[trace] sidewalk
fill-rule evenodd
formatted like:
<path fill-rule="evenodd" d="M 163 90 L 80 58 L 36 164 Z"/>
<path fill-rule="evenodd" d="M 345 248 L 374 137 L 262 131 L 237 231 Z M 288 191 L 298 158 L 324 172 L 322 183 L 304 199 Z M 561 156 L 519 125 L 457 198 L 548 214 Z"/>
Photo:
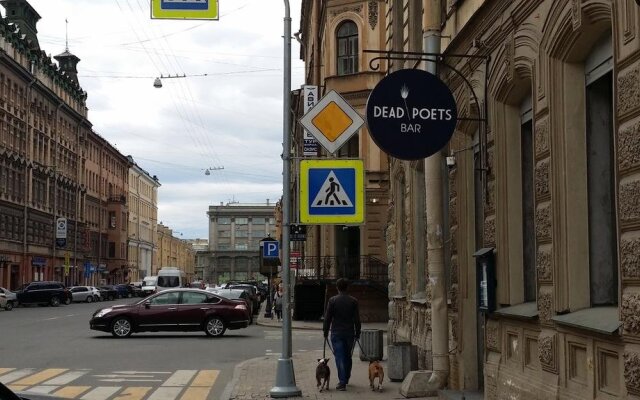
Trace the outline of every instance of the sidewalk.
<path fill-rule="evenodd" d="M 365 361 L 360 361 L 359 354 L 360 349 L 356 347 L 353 357 L 352 377 L 346 391 L 336 391 L 335 387 L 338 382 L 333 356 L 327 348 L 328 355 L 331 359 L 329 363 L 331 372 L 329 391 L 319 392 L 315 378 L 316 360 L 322 357 L 322 350 L 310 351 L 297 353 L 294 347 L 292 357 L 297 388 L 301 390 L 303 396 L 294 399 L 338 399 L 345 400 L 358 398 L 363 400 L 374 399 L 386 400 L 391 399 L 405 399 L 398 393 L 402 382 L 391 382 L 386 376 L 384 380 L 382 392 L 372 392 L 369 386 L 368 373 L 369 362 Z M 278 354 L 250 359 L 236 366 L 232 381 L 228 384 L 222 399 L 237 400 L 270 399 L 269 392 L 275 384 L 275 379 Z M 322 322 L 292 321 L 292 330 L 305 329 L 322 330 Z M 264 319 L 264 306 L 257 320 L 258 325 L 280 328 L 282 324 L 276 320 Z M 362 325 L 362 329 L 383 329 L 386 333 L 387 323 L 367 323 Z M 385 347 L 385 356 L 382 364 L 387 372 L 386 351 Z M 428 399 L 438 399 L 434 397 Z"/>

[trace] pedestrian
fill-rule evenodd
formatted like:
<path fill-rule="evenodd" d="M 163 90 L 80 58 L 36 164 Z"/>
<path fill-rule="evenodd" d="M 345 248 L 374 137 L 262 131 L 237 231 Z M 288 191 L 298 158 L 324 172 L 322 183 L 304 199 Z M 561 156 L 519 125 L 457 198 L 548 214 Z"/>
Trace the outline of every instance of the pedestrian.
<path fill-rule="evenodd" d="M 323 326 L 323 334 L 326 341 L 331 331 L 331 344 L 333 349 L 339 383 L 336 387 L 337 390 L 344 391 L 350 379 L 352 366 L 352 351 L 356 341 L 359 339 L 361 326 L 358 301 L 347 293 L 349 283 L 347 279 L 339 278 L 336 284 L 339 293 L 329 299 L 325 312 Z"/>
<path fill-rule="evenodd" d="M 282 317 L 282 312 L 283 294 L 281 288 L 277 290 L 274 296 L 273 303 L 273 308 L 276 314 L 277 321 L 280 321 Z"/>

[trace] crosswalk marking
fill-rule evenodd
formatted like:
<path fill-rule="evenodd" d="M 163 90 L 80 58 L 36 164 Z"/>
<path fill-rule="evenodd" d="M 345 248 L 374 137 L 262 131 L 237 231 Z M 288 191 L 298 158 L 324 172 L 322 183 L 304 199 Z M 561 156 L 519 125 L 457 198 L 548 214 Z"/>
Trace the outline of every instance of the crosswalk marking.
<path fill-rule="evenodd" d="M 106 400 L 122 388 L 119 386 L 99 386 L 85 394 L 80 400 Z"/>
<path fill-rule="evenodd" d="M 6 373 L 7 372 L 14 370 L 14 368 L 0 368 L 0 375 L 2 375 Z"/>
<path fill-rule="evenodd" d="M 81 371 L 71 371 L 56 377 L 45 382 L 43 382 L 43 385 L 56 385 L 60 386 L 68 384 L 89 372 L 88 370 L 83 370 L 85 371 L 79 370 Z"/>
<path fill-rule="evenodd" d="M 59 387 L 60 386 L 40 385 L 39 386 L 35 386 L 28 389 L 27 391 L 32 393 L 47 394 L 48 394 Z"/>
<path fill-rule="evenodd" d="M 181 397 L 180 400 L 206 400 L 208 396 L 211 389 L 210 387 L 189 387 Z"/>
<path fill-rule="evenodd" d="M 178 370 L 169 377 L 161 386 L 183 386 L 187 385 L 192 378 L 198 371 L 196 370 Z"/>
<path fill-rule="evenodd" d="M 141 400 L 153 387 L 128 387 L 121 393 L 116 397 L 112 400 Z"/>
<path fill-rule="evenodd" d="M 78 396 L 87 391 L 92 387 L 89 386 L 68 386 L 60 389 L 53 393 L 54 396 L 64 398 L 70 399 L 74 399 Z"/>
<path fill-rule="evenodd" d="M 191 386 L 198 387 L 212 387 L 215 382 L 218 376 L 219 372 L 218 370 L 201 370 L 191 384 Z"/>
<path fill-rule="evenodd" d="M 29 386 L 38 384 L 49 379 L 61 374 L 67 371 L 67 369 L 51 368 L 26 377 L 17 381 L 12 382 L 13 385 L 25 385 Z"/>
<path fill-rule="evenodd" d="M 146 400 L 174 400 L 179 394 L 183 389 L 182 387 L 160 387 L 153 392 Z"/>
<path fill-rule="evenodd" d="M 24 385 L 8 385 L 8 386 L 11 390 L 15 392 L 19 391 L 23 391 L 30 386 Z"/>
<path fill-rule="evenodd" d="M 29 369 L 22 369 L 14 371 L 2 376 L 0 376 L 0 382 L 6 385 L 7 384 L 24 377 L 34 373 L 35 369 L 27 368 Z"/>

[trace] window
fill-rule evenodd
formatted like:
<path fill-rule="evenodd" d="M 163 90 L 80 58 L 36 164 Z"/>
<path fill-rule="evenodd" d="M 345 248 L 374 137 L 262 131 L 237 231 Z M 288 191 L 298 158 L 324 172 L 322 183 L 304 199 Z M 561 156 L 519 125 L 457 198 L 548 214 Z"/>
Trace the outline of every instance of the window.
<path fill-rule="evenodd" d="M 238 225 L 244 225 L 248 224 L 248 218 L 243 217 L 241 218 L 235 218 L 235 224 Z"/>
<path fill-rule="evenodd" d="M 219 217 L 217 220 L 218 224 L 221 225 L 227 225 L 231 224 L 231 219 L 227 217 Z"/>
<path fill-rule="evenodd" d="M 248 244 L 236 244 L 235 246 L 235 250 L 247 250 L 248 248 Z"/>
<path fill-rule="evenodd" d="M 108 249 L 108 257 L 111 258 L 115 258 L 115 242 L 109 242 Z"/>
<path fill-rule="evenodd" d="M 590 300 L 592 306 L 611 305 L 617 304 L 618 293 L 617 258 L 617 229 L 615 219 L 615 187 L 613 145 L 613 89 L 612 66 L 612 39 L 610 33 L 597 43 L 585 63 L 586 108 L 587 190 L 588 201 Z"/>
<path fill-rule="evenodd" d="M 358 30 L 356 24 L 352 21 L 345 21 L 337 28 L 337 75 L 344 75 L 353 74 L 358 72 Z"/>
<path fill-rule="evenodd" d="M 150 302 L 151 305 L 169 305 L 178 304 L 178 300 L 179 294 L 178 292 L 172 292 L 170 293 L 164 293 L 157 296 L 151 299 Z"/>
<path fill-rule="evenodd" d="M 197 304 L 206 303 L 207 301 L 207 295 L 202 293 L 187 292 L 183 292 L 182 295 L 181 304 Z"/>
<path fill-rule="evenodd" d="M 535 229 L 534 172 L 534 154 L 533 139 L 532 116 L 532 100 L 530 95 L 521 104 L 520 108 L 521 122 L 520 130 L 521 138 L 521 163 L 522 185 L 522 215 L 523 221 L 522 225 L 523 229 L 523 272 L 524 294 L 524 302 L 536 301 L 536 278 L 535 263 L 536 252 Z"/>

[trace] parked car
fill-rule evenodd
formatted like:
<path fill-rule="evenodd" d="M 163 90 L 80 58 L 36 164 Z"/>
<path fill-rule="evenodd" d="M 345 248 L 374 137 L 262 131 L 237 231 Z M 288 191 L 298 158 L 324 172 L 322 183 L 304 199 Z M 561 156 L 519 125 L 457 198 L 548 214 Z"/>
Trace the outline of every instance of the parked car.
<path fill-rule="evenodd" d="M 113 300 L 119 297 L 117 289 L 114 286 L 110 285 L 104 285 L 106 286 L 101 286 L 98 288 L 101 294 L 101 299 L 106 301 L 107 300 Z"/>
<path fill-rule="evenodd" d="M 157 276 L 148 276 L 143 279 L 143 281 L 141 289 L 141 297 L 145 297 L 152 294 L 156 292 L 156 290 Z"/>
<path fill-rule="evenodd" d="M 38 281 L 25 284 L 16 291 L 17 299 L 19 304 L 39 304 L 50 305 L 55 307 L 60 305 L 60 303 L 66 304 L 70 304 L 72 300 L 72 296 L 70 292 L 62 283 L 54 281 Z"/>
<path fill-rule="evenodd" d="M 191 282 L 188 287 L 193 288 L 204 290 L 206 289 L 206 285 L 205 285 L 204 281 L 193 281 L 195 282 Z"/>
<path fill-rule="evenodd" d="M 0 294 L 4 294 L 6 296 L 7 302 L 8 303 L 10 303 L 11 307 L 17 305 L 17 297 L 16 293 L 2 287 L 0 287 Z"/>
<path fill-rule="evenodd" d="M 162 267 L 158 272 L 156 287 L 156 291 L 160 292 L 167 289 L 186 287 L 188 282 L 186 279 L 186 273 L 176 267 Z"/>
<path fill-rule="evenodd" d="M 246 284 L 227 284 L 224 288 L 231 289 L 241 289 L 247 291 L 250 295 L 251 299 L 253 303 L 253 313 L 254 315 L 259 313 L 260 305 L 261 304 L 257 289 L 254 285 Z"/>
<path fill-rule="evenodd" d="M 133 282 L 129 283 L 129 287 L 130 285 L 133 289 L 133 293 L 134 297 L 140 297 L 142 296 L 141 291 L 142 293 L 142 286 L 143 282 L 141 281 L 136 281 L 138 282 Z"/>
<path fill-rule="evenodd" d="M 134 292 L 132 287 L 127 284 L 117 284 L 112 286 L 117 290 L 119 299 L 120 298 L 128 298 L 133 297 Z"/>
<path fill-rule="evenodd" d="M 0 308 L 4 308 L 5 310 L 10 311 L 13 309 L 13 302 L 8 301 L 8 300 L 5 294 L 4 293 L 0 293 Z"/>
<path fill-rule="evenodd" d="M 249 311 L 245 304 L 219 296 L 200 289 L 181 288 L 177 289 L 168 289 L 128 305 L 118 305 L 97 310 L 93 315 L 90 321 L 90 329 L 107 332 L 111 332 L 113 336 L 122 338 L 130 336 L 134 332 L 153 331 L 192 331 L 203 330 L 209 336 L 217 337 L 222 336 L 227 329 L 231 330 L 244 328 L 249 325 Z"/>
<path fill-rule="evenodd" d="M 222 297 L 232 300 L 242 301 L 247 307 L 250 313 L 250 323 L 253 323 L 253 309 L 254 305 L 249 293 L 242 289 L 233 289 L 221 288 L 217 289 L 209 288 L 207 291 L 215 294 Z"/>
<path fill-rule="evenodd" d="M 72 301 L 77 302 L 87 302 L 89 303 L 95 301 L 101 301 L 101 295 L 100 291 L 96 288 L 92 286 L 74 286 L 69 288 L 72 296 Z"/>

